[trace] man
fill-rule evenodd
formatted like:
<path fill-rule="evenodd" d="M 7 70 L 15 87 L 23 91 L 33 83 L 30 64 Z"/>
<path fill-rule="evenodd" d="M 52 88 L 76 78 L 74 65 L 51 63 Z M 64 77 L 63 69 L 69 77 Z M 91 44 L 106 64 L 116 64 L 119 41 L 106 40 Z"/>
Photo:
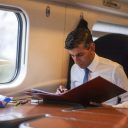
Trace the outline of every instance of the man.
<path fill-rule="evenodd" d="M 81 19 L 78 25 L 75 30 L 69 33 L 66 39 L 65 43 L 65 47 L 68 51 L 69 53 L 72 57 L 75 63 L 72 67 L 71 70 L 71 89 L 80 85 L 83 84 L 85 74 L 88 79 L 88 81 L 97 77 L 100 76 L 120 87 L 128 91 L 128 80 L 126 75 L 121 65 L 108 59 L 101 57 L 98 56 L 95 52 L 95 45 L 92 39 L 92 36 L 90 30 L 88 29 L 88 25 L 86 21 L 83 19 Z"/>

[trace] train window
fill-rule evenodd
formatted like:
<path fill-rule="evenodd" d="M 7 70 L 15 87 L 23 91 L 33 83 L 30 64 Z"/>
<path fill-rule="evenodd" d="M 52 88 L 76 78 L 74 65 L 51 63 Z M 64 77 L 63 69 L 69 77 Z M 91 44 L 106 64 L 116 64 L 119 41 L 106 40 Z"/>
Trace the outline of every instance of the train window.
<path fill-rule="evenodd" d="M 19 9 L 11 7 L 8 7 L 0 5 L 0 88 L 6 88 L 13 87 L 19 84 L 17 83 L 23 81 L 23 77 L 25 74 L 26 69 L 25 68 L 26 60 L 25 56 L 27 31 L 27 18 L 25 14 Z M 22 79 L 21 77 L 22 75 Z M 19 79 L 20 77 L 20 81 Z"/>
<path fill-rule="evenodd" d="M 112 33 L 118 33 L 128 35 L 128 26 L 119 25 L 117 24 L 107 23 L 99 21 L 97 22 L 93 25 L 92 31 L 93 39 L 94 40 L 95 40 L 100 37 L 107 34 Z"/>

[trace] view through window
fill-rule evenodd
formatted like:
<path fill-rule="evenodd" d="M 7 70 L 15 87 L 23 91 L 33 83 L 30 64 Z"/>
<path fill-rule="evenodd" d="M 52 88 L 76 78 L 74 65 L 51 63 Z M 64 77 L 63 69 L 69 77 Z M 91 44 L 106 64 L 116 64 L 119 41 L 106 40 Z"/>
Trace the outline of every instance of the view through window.
<path fill-rule="evenodd" d="M 18 30 L 18 21 L 16 16 L 13 12 L 0 10 L 0 83 L 3 83 L 11 81 L 15 75 L 16 68 L 16 64 L 17 48 L 17 44 L 18 40 L 17 42 Z"/>
<path fill-rule="evenodd" d="M 0 88 L 8 88 L 17 86 L 22 82 L 24 78 L 26 73 L 27 63 L 26 64 L 27 57 L 26 52 L 27 54 L 27 44 L 28 44 L 27 40 L 28 36 L 28 27 L 29 21 L 26 13 L 20 9 L 15 7 L 11 7 L 2 5 L 0 5 Z"/>

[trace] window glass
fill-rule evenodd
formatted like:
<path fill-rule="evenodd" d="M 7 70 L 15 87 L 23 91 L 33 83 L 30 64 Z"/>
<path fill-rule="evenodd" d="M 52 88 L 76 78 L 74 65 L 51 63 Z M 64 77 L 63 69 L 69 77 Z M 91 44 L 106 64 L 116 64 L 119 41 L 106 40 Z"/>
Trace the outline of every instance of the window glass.
<path fill-rule="evenodd" d="M 16 66 L 17 44 L 18 27 L 18 21 L 16 15 L 12 12 L 0 10 L 0 83 L 3 83 L 11 81 L 11 79 L 13 79 L 15 72 Z"/>
<path fill-rule="evenodd" d="M 28 18 L 25 13 L 21 10 L 17 8 L 9 7 L 1 5 L 0 6 L 0 88 L 8 88 L 12 87 L 17 86 L 22 82 L 25 76 L 26 70 L 26 60 L 27 56 L 26 54 L 27 49 L 28 25 Z"/>

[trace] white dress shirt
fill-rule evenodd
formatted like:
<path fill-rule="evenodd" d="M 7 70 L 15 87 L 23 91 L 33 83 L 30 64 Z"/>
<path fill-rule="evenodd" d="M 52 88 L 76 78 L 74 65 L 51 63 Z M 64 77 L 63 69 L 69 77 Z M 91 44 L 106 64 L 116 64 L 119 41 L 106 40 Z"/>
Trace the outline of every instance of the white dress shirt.
<path fill-rule="evenodd" d="M 90 71 L 88 79 L 90 80 L 95 78 L 99 76 L 100 76 L 105 79 L 124 89 L 128 91 L 128 79 L 123 69 L 123 67 L 119 64 L 108 59 L 101 57 L 99 57 L 96 53 L 94 59 L 91 64 L 87 67 Z M 71 89 L 80 85 L 84 83 L 83 82 L 84 74 L 85 74 L 84 69 L 82 69 L 76 64 L 74 64 L 71 69 Z"/>

